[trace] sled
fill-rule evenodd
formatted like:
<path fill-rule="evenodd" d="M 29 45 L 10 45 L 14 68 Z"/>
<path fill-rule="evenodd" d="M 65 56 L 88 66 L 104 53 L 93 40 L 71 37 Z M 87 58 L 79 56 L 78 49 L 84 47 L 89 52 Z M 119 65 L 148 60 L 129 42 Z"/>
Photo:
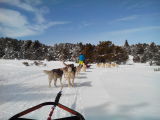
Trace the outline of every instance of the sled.
<path fill-rule="evenodd" d="M 34 120 L 36 119 L 26 118 L 22 118 L 22 116 L 23 116 L 34 111 L 39 109 L 45 106 L 51 105 L 52 107 L 52 109 L 50 113 L 49 112 L 49 116 L 47 120 L 85 120 L 83 116 L 84 115 L 82 115 L 78 112 L 63 105 L 59 103 L 59 100 L 61 95 L 61 91 L 57 94 L 57 98 L 56 96 L 55 102 L 45 102 L 32 107 L 21 112 L 11 117 L 9 120 Z M 55 107 L 57 107 L 57 106 L 62 109 L 72 114 L 72 116 L 63 118 L 53 119 L 51 118 L 54 111 Z"/>
<path fill-rule="evenodd" d="M 92 66 L 90 64 L 86 64 L 86 67 L 89 68 Z"/>

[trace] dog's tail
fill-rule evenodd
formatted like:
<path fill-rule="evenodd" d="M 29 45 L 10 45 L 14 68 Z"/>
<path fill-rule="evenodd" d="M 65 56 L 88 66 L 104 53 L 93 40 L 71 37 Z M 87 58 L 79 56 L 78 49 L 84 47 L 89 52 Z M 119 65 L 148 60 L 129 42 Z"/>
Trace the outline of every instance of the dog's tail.
<path fill-rule="evenodd" d="M 49 74 L 53 71 L 43 70 L 44 73 Z"/>

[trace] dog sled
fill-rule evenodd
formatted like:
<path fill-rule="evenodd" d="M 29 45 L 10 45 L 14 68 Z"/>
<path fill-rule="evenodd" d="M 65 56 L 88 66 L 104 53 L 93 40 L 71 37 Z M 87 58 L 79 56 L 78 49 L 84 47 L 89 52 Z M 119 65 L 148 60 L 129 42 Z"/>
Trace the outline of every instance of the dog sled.
<path fill-rule="evenodd" d="M 86 67 L 89 68 L 92 66 L 90 64 L 86 64 Z"/>
<path fill-rule="evenodd" d="M 45 106 L 49 106 L 48 105 L 52 106 L 51 110 L 47 119 L 48 120 L 85 120 L 83 116 L 84 115 L 82 115 L 78 112 L 63 105 L 59 103 L 59 100 L 62 94 L 61 92 L 63 91 L 60 91 L 57 95 L 55 101 L 56 102 L 46 102 L 42 103 L 30 108 L 23 111 L 11 117 L 9 120 L 34 120 L 36 119 L 26 118 L 21 117 L 27 114 L 37 110 Z M 56 107 L 58 107 L 72 114 L 72 116 L 67 117 L 63 118 L 53 119 L 52 118 L 53 113 Z"/>

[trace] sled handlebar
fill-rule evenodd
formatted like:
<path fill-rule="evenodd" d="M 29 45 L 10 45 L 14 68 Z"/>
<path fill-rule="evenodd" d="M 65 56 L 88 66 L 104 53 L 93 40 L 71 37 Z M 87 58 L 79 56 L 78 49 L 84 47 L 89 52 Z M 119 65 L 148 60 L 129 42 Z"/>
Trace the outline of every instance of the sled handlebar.
<path fill-rule="evenodd" d="M 55 108 L 57 106 L 62 109 L 74 115 L 74 116 L 64 118 L 56 119 L 54 120 L 70 120 L 68 119 L 73 120 L 85 120 L 83 116 L 79 113 L 78 112 L 67 107 L 59 103 L 60 98 L 62 94 L 62 88 L 61 90 L 57 95 L 55 101 L 56 102 L 48 102 L 42 103 L 33 107 L 32 107 L 17 114 L 11 117 L 9 120 L 32 120 L 34 119 L 20 118 L 20 117 L 29 113 L 38 109 L 39 109 L 44 106 L 49 105 L 53 105 L 53 106 L 49 114 L 49 116 L 47 120 L 52 120 L 51 118 Z"/>
<path fill-rule="evenodd" d="M 11 117 L 9 120 L 32 120 L 34 119 L 20 118 L 20 117 L 32 112 L 38 110 L 36 109 L 40 109 L 42 107 L 50 105 L 55 105 L 55 102 L 46 102 L 39 104 L 35 106 L 21 112 Z M 83 116 L 78 112 L 67 107 L 59 103 L 58 104 L 57 106 L 62 109 L 76 116 L 77 116 L 78 119 L 74 119 L 77 120 L 85 120 Z M 67 120 L 69 119 L 65 119 L 65 118 L 62 120 Z M 72 120 L 71 118 L 70 120 Z"/>

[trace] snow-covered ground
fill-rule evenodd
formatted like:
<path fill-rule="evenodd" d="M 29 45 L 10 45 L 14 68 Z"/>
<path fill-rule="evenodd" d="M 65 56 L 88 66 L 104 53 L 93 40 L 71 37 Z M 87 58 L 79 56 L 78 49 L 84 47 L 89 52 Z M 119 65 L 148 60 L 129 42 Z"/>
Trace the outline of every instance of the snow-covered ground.
<path fill-rule="evenodd" d="M 154 72 L 154 68 L 157 68 L 157 66 L 150 66 L 146 64 L 121 65 L 116 68 L 98 68 L 93 64 L 90 69 L 85 72 L 81 72 L 75 80 L 75 88 L 70 88 L 66 87 L 67 84 L 65 80 L 63 79 L 64 86 L 62 95 L 63 94 L 59 102 L 83 114 L 86 120 L 160 120 L 160 71 Z M 15 114 L 24 110 L 28 108 L 43 102 L 54 101 L 55 96 L 60 91 L 60 85 L 58 81 L 58 86 L 56 89 L 52 84 L 52 88 L 48 88 L 48 82 L 47 75 L 43 74 L 43 70 L 50 70 L 54 68 L 58 68 L 63 67 L 62 62 L 58 61 L 52 61 L 50 62 L 44 61 L 48 66 L 25 66 L 21 63 L 27 60 L 0 60 L 0 120 L 5 120 L 9 118 Z M 51 107 L 45 107 L 26 116 L 28 117 L 41 120 L 46 120 L 51 109 Z M 53 118 L 68 116 L 69 114 L 57 108 L 54 113 Z M 28 61 L 29 63 L 34 62 L 32 61 Z"/>

